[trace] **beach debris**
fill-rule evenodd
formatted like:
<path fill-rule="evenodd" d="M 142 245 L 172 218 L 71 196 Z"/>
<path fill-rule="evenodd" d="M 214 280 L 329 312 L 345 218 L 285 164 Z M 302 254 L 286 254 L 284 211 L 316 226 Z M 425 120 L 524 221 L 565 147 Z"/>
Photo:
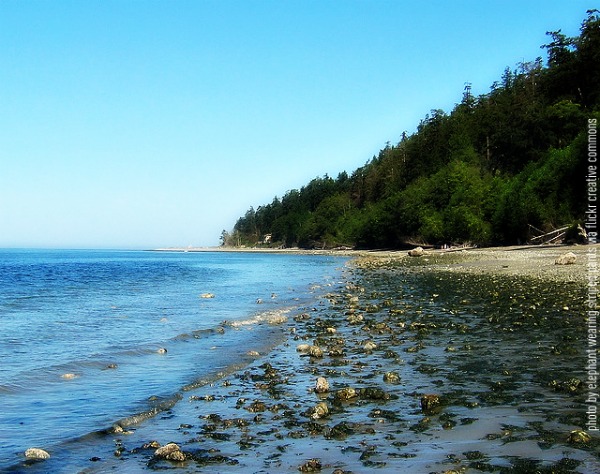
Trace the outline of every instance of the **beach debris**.
<path fill-rule="evenodd" d="M 212 293 L 204 293 L 200 295 L 200 298 L 206 299 L 210 299 L 215 298 L 215 295 Z"/>
<path fill-rule="evenodd" d="M 555 259 L 555 264 L 558 265 L 566 265 L 575 264 L 577 256 L 572 252 L 567 253 L 560 256 Z"/>
<path fill-rule="evenodd" d="M 329 383 L 325 377 L 318 377 L 316 381 L 316 384 L 314 390 L 317 393 L 325 393 L 329 392 L 330 387 Z"/>
<path fill-rule="evenodd" d="M 426 394 L 421 397 L 420 402 L 421 408 L 424 413 L 429 414 L 436 411 L 436 409 L 441 405 L 441 399 L 439 395 L 433 394 Z"/>
<path fill-rule="evenodd" d="M 320 460 L 315 458 L 316 459 L 311 459 L 302 464 L 298 469 L 299 471 L 304 472 L 317 472 L 321 470 L 322 466 L 321 462 Z"/>
<path fill-rule="evenodd" d="M 590 442 L 592 438 L 591 437 L 587 432 L 580 430 L 574 430 L 569 433 L 567 440 L 568 442 L 574 444 L 585 444 Z"/>
<path fill-rule="evenodd" d="M 574 224 L 565 231 L 564 238 L 564 243 L 571 244 L 584 244 L 588 243 L 588 236 L 586 230 L 579 224 Z"/>
<path fill-rule="evenodd" d="M 408 255 L 412 257 L 420 257 L 424 255 L 424 253 L 425 253 L 423 248 L 419 246 L 420 247 L 417 247 L 408 251 Z"/>
<path fill-rule="evenodd" d="M 31 459 L 43 460 L 48 459 L 50 458 L 50 454 L 46 451 L 40 448 L 28 448 L 25 452 L 24 454 L 26 458 Z"/>
<path fill-rule="evenodd" d="M 154 457 L 157 458 L 180 462 L 186 459 L 185 455 L 177 444 L 173 443 L 169 443 L 157 449 L 154 454 Z"/>

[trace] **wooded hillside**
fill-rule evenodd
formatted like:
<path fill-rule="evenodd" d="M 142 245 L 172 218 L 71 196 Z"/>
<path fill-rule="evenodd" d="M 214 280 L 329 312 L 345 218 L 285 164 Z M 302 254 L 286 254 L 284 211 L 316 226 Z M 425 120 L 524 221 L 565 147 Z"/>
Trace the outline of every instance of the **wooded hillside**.
<path fill-rule="evenodd" d="M 508 68 L 487 94 L 474 97 L 467 83 L 460 101 L 449 114 L 441 110 L 433 110 L 420 123 L 413 135 L 403 134 L 400 143 L 387 145 L 367 163 L 350 174 L 342 172 L 336 177 L 317 177 L 298 190 L 290 190 L 284 196 L 256 209 L 251 208 L 236 222 L 232 232 L 223 231 L 223 245 L 257 245 L 329 248 L 343 246 L 362 248 L 399 248 L 410 242 L 444 244 L 469 242 L 482 245 L 519 243 L 530 239 L 532 226 L 542 231 L 583 221 L 586 206 L 587 132 L 588 119 L 600 119 L 600 16 L 597 10 L 588 11 L 578 37 L 567 37 L 559 31 L 548 32 L 549 43 L 542 47 L 547 53 L 546 63 L 540 58 Z"/>

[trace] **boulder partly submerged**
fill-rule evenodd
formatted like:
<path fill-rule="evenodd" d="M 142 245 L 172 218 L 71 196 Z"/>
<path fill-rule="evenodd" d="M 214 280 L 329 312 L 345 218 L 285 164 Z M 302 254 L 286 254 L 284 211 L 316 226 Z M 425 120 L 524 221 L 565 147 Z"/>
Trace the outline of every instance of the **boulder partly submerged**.
<path fill-rule="evenodd" d="M 25 451 L 25 457 L 29 459 L 45 460 L 50 458 L 50 454 L 46 451 L 42 449 L 38 448 L 30 448 Z"/>
<path fill-rule="evenodd" d="M 185 455 L 177 444 L 173 443 L 169 443 L 157 449 L 154 454 L 155 458 L 163 459 L 180 462 L 186 459 Z"/>

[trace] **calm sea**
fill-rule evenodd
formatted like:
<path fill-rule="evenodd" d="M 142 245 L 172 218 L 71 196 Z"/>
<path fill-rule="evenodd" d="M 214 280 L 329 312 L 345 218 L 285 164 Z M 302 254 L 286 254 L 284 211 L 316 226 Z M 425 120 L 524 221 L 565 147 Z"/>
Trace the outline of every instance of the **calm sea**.
<path fill-rule="evenodd" d="M 317 296 L 329 291 L 337 282 L 344 259 L 306 255 L 204 252 L 179 253 L 128 251 L 0 250 L 0 470 L 21 461 L 28 446 L 47 449 L 111 426 L 117 422 L 126 425 L 156 414 L 178 400 L 185 389 L 218 379 L 222 375 L 251 361 L 246 352 L 253 350 L 263 353 L 282 339 L 282 329 L 273 323 L 277 318 L 317 303 Z"/>

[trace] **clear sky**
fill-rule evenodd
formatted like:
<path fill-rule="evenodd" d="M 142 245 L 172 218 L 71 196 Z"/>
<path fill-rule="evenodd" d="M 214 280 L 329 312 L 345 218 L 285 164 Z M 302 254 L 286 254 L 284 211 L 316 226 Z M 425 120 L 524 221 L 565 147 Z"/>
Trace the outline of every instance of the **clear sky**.
<path fill-rule="evenodd" d="M 397 144 L 404 129 L 411 134 L 430 109 L 450 110 L 460 100 L 465 82 L 471 82 L 475 95 L 486 93 L 505 68 L 546 54 L 539 46 L 549 41 L 544 32 L 561 28 L 568 35 L 576 35 L 588 9 L 598 5 L 595 1 L 581 0 L 238 0 L 155 1 L 145 0 L 0 0 L 0 247 L 129 248 L 218 245 L 221 230 L 231 228 L 250 206 L 259 207 L 318 176 L 354 171 L 389 142 Z"/>

